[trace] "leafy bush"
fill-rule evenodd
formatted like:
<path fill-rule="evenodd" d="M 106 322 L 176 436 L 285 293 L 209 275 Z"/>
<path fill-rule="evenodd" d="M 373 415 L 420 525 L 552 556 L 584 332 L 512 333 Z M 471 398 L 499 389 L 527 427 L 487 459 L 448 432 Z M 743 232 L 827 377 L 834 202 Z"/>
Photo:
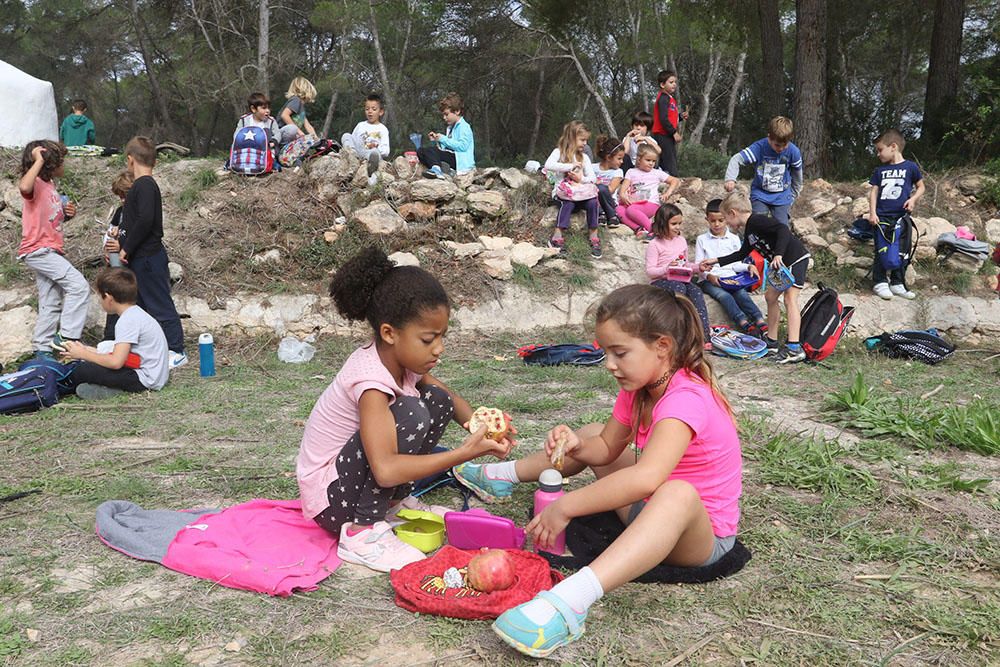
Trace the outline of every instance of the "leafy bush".
<path fill-rule="evenodd" d="M 681 142 L 678 152 L 678 166 L 685 176 L 695 176 L 707 179 L 718 179 L 723 177 L 729 160 L 728 156 L 716 150 L 700 145 Z"/>

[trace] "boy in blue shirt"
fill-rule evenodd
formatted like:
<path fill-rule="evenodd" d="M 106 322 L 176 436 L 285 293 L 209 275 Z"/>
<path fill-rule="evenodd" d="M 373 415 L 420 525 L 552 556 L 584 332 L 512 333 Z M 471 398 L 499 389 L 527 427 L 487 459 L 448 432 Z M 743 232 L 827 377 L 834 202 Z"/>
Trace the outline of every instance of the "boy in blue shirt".
<path fill-rule="evenodd" d="M 876 237 L 875 248 L 875 259 L 872 270 L 875 294 L 886 300 L 892 299 L 894 295 L 913 300 L 916 295 L 905 286 L 904 278 L 909 258 L 901 256 L 909 246 L 910 224 L 902 218 L 912 213 L 917 201 L 923 196 L 925 187 L 919 167 L 913 162 L 902 157 L 905 139 L 897 129 L 889 129 L 875 140 L 876 153 L 882 164 L 876 168 L 870 180 L 869 205 L 868 219 L 873 225 Z M 898 245 L 895 253 L 889 253 L 889 246 L 895 240 Z"/>
<path fill-rule="evenodd" d="M 417 152 L 419 161 L 428 168 L 423 174 L 426 178 L 442 178 L 455 172 L 462 173 L 475 169 L 474 146 L 474 139 L 471 127 L 463 116 L 464 109 L 461 97 L 452 91 L 439 101 L 439 107 L 443 119 L 447 126 L 446 133 L 429 132 L 428 136 L 434 145 L 420 147 Z"/>
<path fill-rule="evenodd" d="M 754 177 L 751 184 L 750 199 L 754 214 L 769 214 L 776 220 L 787 226 L 789 225 L 789 210 L 801 191 L 803 182 L 803 161 L 799 148 L 790 141 L 793 135 L 793 125 L 791 119 L 778 115 L 768 123 L 768 136 L 757 141 L 731 157 L 725 175 L 725 190 L 731 193 L 735 187 L 740 165 L 756 165 Z"/>

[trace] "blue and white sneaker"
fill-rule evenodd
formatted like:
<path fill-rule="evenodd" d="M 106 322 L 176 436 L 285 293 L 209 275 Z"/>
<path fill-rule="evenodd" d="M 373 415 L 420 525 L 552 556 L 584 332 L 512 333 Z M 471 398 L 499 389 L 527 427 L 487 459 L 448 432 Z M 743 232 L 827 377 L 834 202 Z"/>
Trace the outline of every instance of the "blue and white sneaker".
<path fill-rule="evenodd" d="M 172 370 L 185 366 L 189 361 L 186 353 L 180 353 L 173 351 L 169 351 L 169 369 Z"/>
<path fill-rule="evenodd" d="M 480 500 L 489 503 L 506 500 L 511 496 L 513 489 L 513 483 L 505 480 L 490 479 L 485 473 L 483 464 L 464 463 L 453 468 L 452 472 L 456 480 L 461 484 L 472 491 Z"/>
<path fill-rule="evenodd" d="M 542 591 L 536 597 L 544 600 L 553 606 L 557 612 L 542 626 L 530 620 L 521 610 L 528 603 L 524 603 L 501 614 L 492 625 L 494 632 L 506 643 L 526 655 L 537 658 L 547 657 L 558 648 L 567 645 L 581 637 L 585 630 L 586 612 L 578 614 L 564 601 L 550 591 Z"/>

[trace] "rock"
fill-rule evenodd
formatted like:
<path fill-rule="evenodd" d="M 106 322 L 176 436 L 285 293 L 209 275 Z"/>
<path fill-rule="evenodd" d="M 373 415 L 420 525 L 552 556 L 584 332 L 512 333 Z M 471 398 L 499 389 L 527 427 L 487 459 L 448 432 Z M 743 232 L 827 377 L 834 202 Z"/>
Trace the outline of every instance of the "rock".
<path fill-rule="evenodd" d="M 836 257 L 840 257 L 846 255 L 851 252 L 847 247 L 839 243 L 833 243 L 829 245 L 829 251 Z"/>
<path fill-rule="evenodd" d="M 40 638 L 40 634 L 39 630 L 32 628 L 25 628 L 25 634 L 28 640 L 33 643 L 37 643 Z"/>
<path fill-rule="evenodd" d="M 206 206 L 199 206 L 196 212 L 199 218 L 208 219 L 210 216 L 210 209 Z"/>
<path fill-rule="evenodd" d="M 554 227 L 558 216 L 558 208 L 554 206 L 548 206 L 544 211 L 542 217 L 539 219 L 538 226 L 542 228 L 549 228 Z"/>
<path fill-rule="evenodd" d="M 845 258 L 843 263 L 849 265 L 860 267 L 866 269 L 870 268 L 874 262 L 873 258 L 869 256 L 851 256 Z"/>
<path fill-rule="evenodd" d="M 808 246 L 815 248 L 828 248 L 829 246 L 828 242 L 822 237 L 817 234 L 808 234 L 802 237 L 802 239 Z"/>
<path fill-rule="evenodd" d="M 852 204 L 853 199 L 848 196 L 844 196 L 846 197 L 842 197 L 837 200 L 837 205 L 839 206 Z"/>
<path fill-rule="evenodd" d="M 520 242 L 513 245 L 510 250 L 511 263 L 519 264 L 529 268 L 533 267 L 546 256 L 551 256 L 558 253 L 558 248 L 542 248 L 526 242 Z"/>
<path fill-rule="evenodd" d="M 477 184 L 472 184 L 466 188 L 467 193 L 472 194 L 470 193 L 482 192 L 488 190 L 485 186 Z"/>
<path fill-rule="evenodd" d="M 414 181 L 410 184 L 410 195 L 414 200 L 439 202 L 452 200 L 457 194 L 459 190 L 455 183 L 446 180 L 436 179 L 422 179 Z"/>
<path fill-rule="evenodd" d="M 275 247 L 264 252 L 256 254 L 251 257 L 251 262 L 258 265 L 266 263 L 277 262 L 281 260 L 281 251 Z"/>
<path fill-rule="evenodd" d="M 501 236 L 495 237 L 484 235 L 480 235 L 478 238 L 479 242 L 483 245 L 486 250 L 506 250 L 512 247 L 514 243 L 513 239 Z"/>
<path fill-rule="evenodd" d="M 398 180 L 388 184 L 386 188 L 386 197 L 392 202 L 398 205 L 411 201 L 411 184 L 404 180 Z"/>
<path fill-rule="evenodd" d="M 866 197 L 858 197 L 851 202 L 851 214 L 853 219 L 867 216 L 869 209 L 868 201 Z"/>
<path fill-rule="evenodd" d="M 513 167 L 500 170 L 499 175 L 500 179 L 511 189 L 517 189 L 531 183 L 531 177 L 521 170 Z"/>
<path fill-rule="evenodd" d="M 956 184 L 957 189 L 965 196 L 974 196 L 979 194 L 983 188 L 983 176 L 976 174 L 970 174 L 960 178 Z"/>
<path fill-rule="evenodd" d="M 184 276 L 184 270 L 182 266 L 176 262 L 170 261 L 168 265 L 169 278 L 172 283 L 180 282 Z"/>
<path fill-rule="evenodd" d="M 409 221 L 426 221 L 433 220 L 437 211 L 437 206 L 432 202 L 427 202 L 420 201 L 416 202 L 411 202 L 401 205 L 398 210 L 400 216 Z"/>
<path fill-rule="evenodd" d="M 408 252 L 396 252 L 389 255 L 388 259 L 394 262 L 398 266 L 415 266 L 419 267 L 420 265 L 419 259 L 413 254 Z"/>
<path fill-rule="evenodd" d="M 810 182 L 808 185 L 811 189 L 826 193 L 832 193 L 834 190 L 833 186 L 827 181 L 821 178 L 817 178 Z"/>
<path fill-rule="evenodd" d="M 23 200 L 17 185 L 15 184 L 12 184 L 3 191 L 3 200 L 6 204 L 6 208 L 20 216 L 22 212 L 22 206 Z"/>
<path fill-rule="evenodd" d="M 703 179 L 695 177 L 690 179 L 685 179 L 683 187 L 690 193 L 696 193 L 701 192 L 704 186 Z"/>
<path fill-rule="evenodd" d="M 467 199 L 469 211 L 475 216 L 492 218 L 500 216 L 509 207 L 506 198 L 502 193 L 495 191 L 484 191 L 469 194 Z"/>
<path fill-rule="evenodd" d="M 995 244 L 1000 243 L 1000 219 L 989 219 L 985 224 L 985 234 L 987 242 Z"/>
<path fill-rule="evenodd" d="M 397 176 L 402 179 L 409 179 L 413 177 L 416 165 L 411 166 L 408 159 L 404 156 L 398 156 L 393 161 L 393 166 Z"/>
<path fill-rule="evenodd" d="M 794 233 L 801 237 L 804 237 L 808 235 L 818 235 L 820 232 L 820 226 L 813 217 L 804 217 L 802 218 L 795 218 L 791 220 L 791 227 Z"/>
<path fill-rule="evenodd" d="M 496 167 L 490 167 L 486 168 L 475 170 L 472 183 L 489 186 L 493 184 L 500 174 L 500 169 Z"/>
<path fill-rule="evenodd" d="M 483 244 L 474 242 L 468 243 L 456 243 L 455 241 L 447 240 L 441 242 L 441 245 L 450 250 L 456 258 L 461 258 L 475 256 L 481 253 L 484 249 Z"/>
<path fill-rule="evenodd" d="M 12 360 L 25 351 L 31 348 L 32 335 L 36 318 L 34 309 L 28 304 L 0 311 L 0 360 L 6 363 L 8 360 Z"/>
<path fill-rule="evenodd" d="M 572 266 L 569 261 L 565 259 L 557 258 L 546 263 L 546 266 L 551 269 L 561 273 L 570 273 L 572 270 Z"/>
<path fill-rule="evenodd" d="M 353 213 L 351 219 L 365 226 L 370 233 L 382 235 L 394 233 L 404 229 L 406 222 L 387 202 L 379 200 Z"/>
<path fill-rule="evenodd" d="M 369 186 L 369 178 L 366 165 L 362 164 L 357 169 L 351 182 L 351 186 L 358 189 L 363 189 Z"/>
<path fill-rule="evenodd" d="M 473 227 L 473 221 L 472 216 L 467 213 L 442 213 L 437 216 L 437 222 L 441 225 L 447 227 L 457 227 L 471 230 Z"/>
<path fill-rule="evenodd" d="M 971 299 L 967 299 L 957 296 L 939 296 L 926 302 L 926 324 L 948 332 L 959 338 L 963 338 L 969 335 L 980 321 Z"/>
<path fill-rule="evenodd" d="M 919 276 L 912 262 L 911 262 L 907 269 L 904 277 L 907 285 L 913 285 L 919 280 Z"/>
<path fill-rule="evenodd" d="M 917 249 L 915 255 L 917 259 L 933 259 L 936 255 L 936 243 L 939 236 L 944 233 L 956 231 L 956 227 L 943 218 L 937 217 L 925 218 L 913 217 L 913 221 L 920 236 L 918 240 Z"/>
<path fill-rule="evenodd" d="M 505 250 L 486 250 L 478 256 L 482 261 L 485 272 L 490 276 L 496 279 L 507 280 L 513 276 L 513 268 L 509 251 Z"/>
<path fill-rule="evenodd" d="M 340 153 L 321 156 L 308 162 L 310 178 L 321 183 L 344 184 L 354 178 L 360 163 L 359 159 L 354 155 L 353 151 L 341 151 Z"/>
<path fill-rule="evenodd" d="M 438 211 L 442 214 L 459 214 L 467 212 L 468 208 L 468 203 L 466 197 L 461 192 L 460 194 L 450 201 L 444 202 L 438 206 Z"/>
<path fill-rule="evenodd" d="M 825 198 L 814 198 L 809 201 L 808 204 L 810 215 L 814 218 L 822 217 L 836 209 L 837 205 L 835 202 Z"/>
<path fill-rule="evenodd" d="M 329 230 L 325 230 L 323 234 L 324 241 L 329 244 L 335 243 L 339 237 L 340 232 L 334 228 Z"/>
<path fill-rule="evenodd" d="M 984 260 L 978 260 L 958 252 L 954 252 L 943 261 L 943 265 L 955 271 L 962 272 L 977 273 L 984 264 Z"/>

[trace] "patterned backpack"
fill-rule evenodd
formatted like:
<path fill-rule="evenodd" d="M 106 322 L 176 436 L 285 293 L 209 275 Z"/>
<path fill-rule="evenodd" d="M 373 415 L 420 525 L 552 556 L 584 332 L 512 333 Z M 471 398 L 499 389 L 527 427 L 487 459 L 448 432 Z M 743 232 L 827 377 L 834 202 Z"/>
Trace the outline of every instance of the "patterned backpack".
<path fill-rule="evenodd" d="M 268 135 L 265 129 L 254 126 L 246 126 L 235 131 L 228 164 L 230 172 L 248 175 L 262 175 L 272 172 L 274 168 L 273 154 L 270 149 Z"/>
<path fill-rule="evenodd" d="M 318 140 L 315 136 L 309 135 L 305 135 L 292 141 L 281 148 L 278 160 L 282 167 L 293 167 L 302 162 L 307 156 L 310 149 Z"/>

